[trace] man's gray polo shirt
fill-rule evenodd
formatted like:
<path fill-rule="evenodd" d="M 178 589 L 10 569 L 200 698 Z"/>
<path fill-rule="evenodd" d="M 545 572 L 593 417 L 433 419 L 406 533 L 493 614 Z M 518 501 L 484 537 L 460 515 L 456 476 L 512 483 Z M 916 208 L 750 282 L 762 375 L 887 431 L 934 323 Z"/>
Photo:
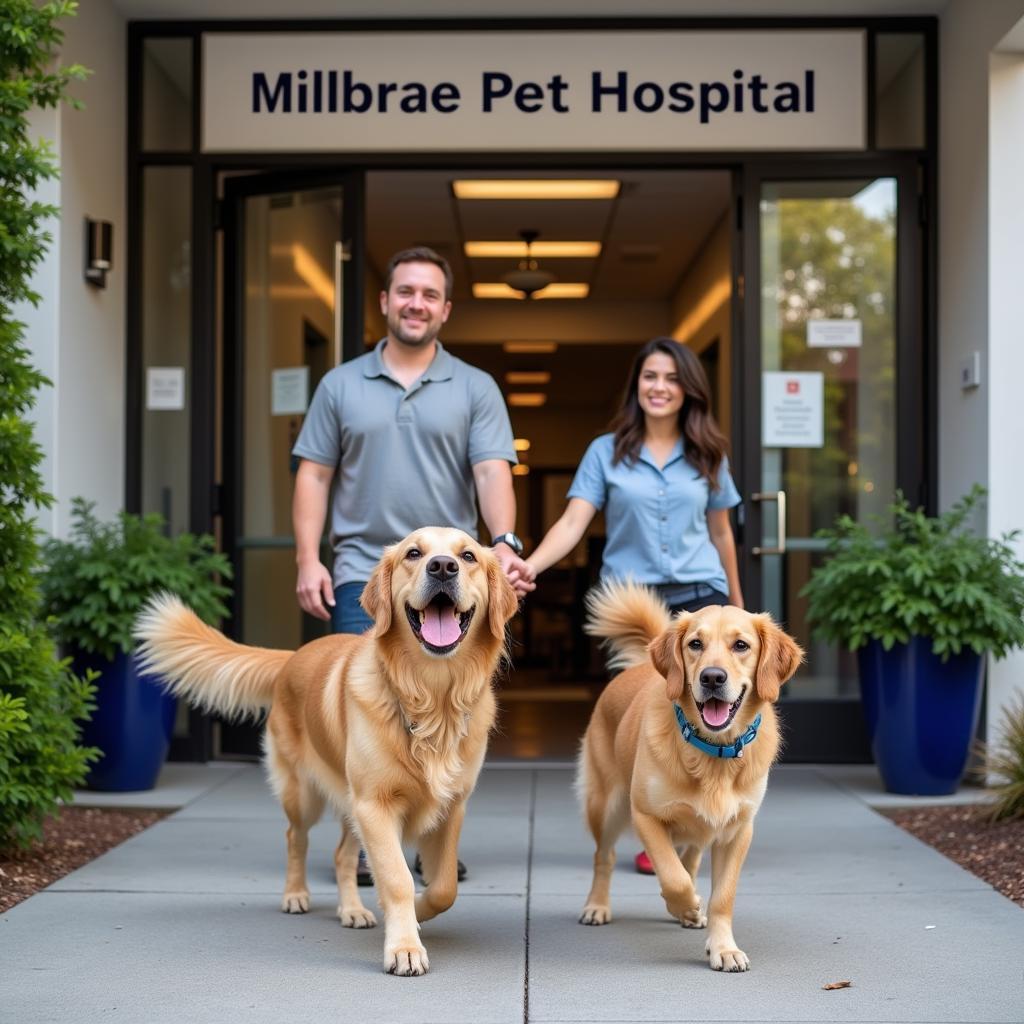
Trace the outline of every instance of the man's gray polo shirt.
<path fill-rule="evenodd" d="M 372 351 L 330 371 L 319 383 L 293 451 L 296 456 L 338 469 L 331 508 L 331 542 L 335 555 L 333 584 L 367 580 L 385 547 L 422 526 L 455 526 L 475 536 L 478 516 L 472 466 L 489 458 L 516 462 L 511 426 L 503 397 L 491 376 L 447 353 L 438 342 L 435 357 L 422 377 L 406 391 L 389 373 L 381 357 L 384 339 Z"/>

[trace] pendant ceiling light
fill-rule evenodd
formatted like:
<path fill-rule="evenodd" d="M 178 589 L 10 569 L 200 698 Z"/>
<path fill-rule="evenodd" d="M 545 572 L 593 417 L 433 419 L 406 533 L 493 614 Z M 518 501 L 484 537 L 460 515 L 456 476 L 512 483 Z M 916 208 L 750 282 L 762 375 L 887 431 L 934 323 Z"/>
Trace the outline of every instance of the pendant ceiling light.
<path fill-rule="evenodd" d="M 524 294 L 525 298 L 530 298 L 556 280 L 555 275 L 539 268 L 537 260 L 532 256 L 531 248 L 534 241 L 538 238 L 540 233 L 535 230 L 521 230 L 519 234 L 526 244 L 526 255 L 519 263 L 517 268 L 503 276 L 502 281 L 511 288 Z"/>

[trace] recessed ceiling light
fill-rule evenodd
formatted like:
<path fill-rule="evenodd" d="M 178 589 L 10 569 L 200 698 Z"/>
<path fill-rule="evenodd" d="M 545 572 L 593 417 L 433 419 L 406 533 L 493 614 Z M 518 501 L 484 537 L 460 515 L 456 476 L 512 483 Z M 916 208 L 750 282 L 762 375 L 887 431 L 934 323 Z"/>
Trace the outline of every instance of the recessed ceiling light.
<path fill-rule="evenodd" d="M 530 248 L 530 254 L 536 258 L 597 258 L 601 251 L 601 243 L 594 241 L 534 241 Z M 464 254 L 470 258 L 505 258 L 518 259 L 527 257 L 527 247 L 524 241 L 469 241 L 464 244 Z"/>
<path fill-rule="evenodd" d="M 519 463 L 512 467 L 512 475 L 517 476 L 524 476 L 529 474 L 530 468 L 527 464 Z"/>
<path fill-rule="evenodd" d="M 551 373 L 547 371 L 508 371 L 505 375 L 506 382 L 511 385 L 545 385 L 549 383 L 551 378 Z"/>
<path fill-rule="evenodd" d="M 532 294 L 531 299 L 585 299 L 589 292 L 589 284 L 581 282 L 555 282 Z M 522 292 L 512 288 L 503 282 L 477 282 L 472 285 L 473 297 L 479 299 L 504 299 L 523 300 L 527 297 Z"/>
<path fill-rule="evenodd" d="M 452 181 L 454 196 L 459 199 L 530 200 L 555 199 L 559 200 L 612 199 L 618 195 L 621 183 L 617 180 L 595 179 L 465 179 Z"/>
<path fill-rule="evenodd" d="M 557 351 L 558 343 L 551 342 L 529 341 L 510 341 L 503 343 L 503 349 L 506 353 L 513 354 L 551 354 Z"/>
<path fill-rule="evenodd" d="M 514 438 L 514 449 L 518 452 L 524 452 L 529 450 L 531 446 L 530 440 L 525 438 Z"/>
<path fill-rule="evenodd" d="M 507 395 L 507 401 L 510 406 L 521 407 L 538 407 L 543 406 L 546 402 L 547 397 L 545 393 L 539 392 L 513 392 Z"/>

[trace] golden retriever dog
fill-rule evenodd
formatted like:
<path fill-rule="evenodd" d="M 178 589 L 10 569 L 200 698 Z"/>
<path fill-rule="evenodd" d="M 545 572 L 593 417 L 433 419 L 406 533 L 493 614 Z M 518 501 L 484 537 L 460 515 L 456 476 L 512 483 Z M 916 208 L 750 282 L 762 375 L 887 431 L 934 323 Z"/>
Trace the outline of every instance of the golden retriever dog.
<path fill-rule="evenodd" d="M 338 916 L 345 927 L 368 928 L 377 923 L 359 897 L 355 874 L 360 843 L 367 852 L 385 917 L 384 969 L 390 974 L 413 976 L 428 972 L 428 955 L 419 937 L 419 925 L 452 906 L 457 890 L 457 848 L 466 805 L 481 768 L 496 706 L 490 683 L 505 649 L 505 626 L 517 609 L 517 598 L 493 553 L 456 528 L 422 528 L 385 550 L 360 599 L 375 625 L 366 635 L 331 635 L 305 645 L 295 652 L 248 647 L 231 641 L 203 623 L 177 599 L 166 595 L 151 600 L 135 627 L 146 669 L 163 677 L 170 690 L 197 705 L 228 716 L 270 709 L 264 739 L 266 773 L 287 817 L 287 868 L 281 908 L 288 913 L 306 913 L 311 902 L 306 879 L 307 836 L 328 802 L 344 824 L 334 859 L 339 895 Z M 427 886 L 418 896 L 403 853 L 402 840 L 418 841 Z"/>
<path fill-rule="evenodd" d="M 738 878 L 752 838 L 753 820 L 765 794 L 769 769 L 779 752 L 779 728 L 772 704 L 802 661 L 803 650 L 765 614 L 752 614 L 733 606 L 713 606 L 674 617 L 648 588 L 629 583 L 605 585 L 588 597 L 588 632 L 605 639 L 615 668 L 625 668 L 604 690 L 596 705 L 582 743 L 577 784 L 596 847 L 593 883 L 579 922 L 598 926 L 610 922 L 609 879 L 615 862 L 614 844 L 630 819 L 653 864 L 668 911 L 687 928 L 709 927 L 705 951 L 714 970 L 737 972 L 749 970 L 749 959 L 733 939 L 732 918 Z M 712 890 L 707 916 L 694 886 L 701 856 L 711 846 Z"/>

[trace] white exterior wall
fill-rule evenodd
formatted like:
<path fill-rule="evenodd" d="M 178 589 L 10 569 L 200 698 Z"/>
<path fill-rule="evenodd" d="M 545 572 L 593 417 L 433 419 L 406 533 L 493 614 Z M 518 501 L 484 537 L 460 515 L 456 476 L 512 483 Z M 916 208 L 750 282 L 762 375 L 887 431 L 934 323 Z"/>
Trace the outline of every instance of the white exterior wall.
<path fill-rule="evenodd" d="M 987 528 L 991 535 L 1021 524 L 1024 505 L 1024 463 L 1019 452 L 1019 398 L 1014 398 L 1022 357 L 1018 301 L 1022 210 L 1019 161 L 1014 182 L 1012 160 L 1020 160 L 1022 136 L 1019 106 L 1015 126 L 1010 127 L 1019 95 L 1006 84 L 1010 77 L 1003 58 L 996 58 L 992 83 L 989 59 L 1004 37 L 1024 15 L 1024 0 L 951 0 L 940 21 L 940 83 L 938 339 L 939 347 L 939 506 L 946 509 L 976 481 L 989 489 Z M 1004 704 L 1024 673 L 1024 652 L 1016 652 L 1003 662 L 990 662 L 986 733 L 990 741 L 998 728 Z M 965 392 L 960 387 L 960 363 L 976 350 L 981 354 L 981 386 Z M 990 124 L 1001 129 L 990 134 Z"/>
<path fill-rule="evenodd" d="M 72 94 L 86 105 L 82 111 L 64 107 L 33 114 L 33 134 L 49 139 L 60 162 L 61 178 L 40 190 L 38 198 L 61 206 L 60 219 L 49 227 L 54 240 L 32 284 L 43 297 L 39 308 L 18 311 L 28 327 L 26 340 L 34 363 L 54 384 L 39 394 L 35 411 L 36 439 L 44 451 L 43 473 L 46 487 L 58 502 L 39 516 L 45 531 L 63 536 L 67 532 L 71 498 L 79 495 L 96 502 L 99 515 L 109 517 L 124 505 L 124 492 L 126 156 L 125 95 L 125 22 L 108 0 L 93 0 L 73 18 L 65 20 L 64 62 L 83 64 L 94 72 L 86 82 L 73 85 Z M 83 279 L 84 219 L 88 216 L 114 223 L 113 267 L 104 290 L 94 288 Z"/>
<path fill-rule="evenodd" d="M 1020 246 L 1024 237 L 1024 53 L 996 54 L 991 58 L 991 90 L 989 164 L 989 383 L 988 420 L 989 530 L 993 536 L 1024 527 L 1024 460 L 1020 443 L 1020 384 L 1024 379 L 1024 328 L 1021 321 L 1020 290 L 1024 260 Z M 1015 697 L 1024 697 L 1024 651 L 1018 650 L 1002 661 L 990 663 L 987 739 L 991 743 L 1001 730 L 1002 710 Z M 1018 557 L 1024 558 L 1024 540 L 1017 543 Z"/>

